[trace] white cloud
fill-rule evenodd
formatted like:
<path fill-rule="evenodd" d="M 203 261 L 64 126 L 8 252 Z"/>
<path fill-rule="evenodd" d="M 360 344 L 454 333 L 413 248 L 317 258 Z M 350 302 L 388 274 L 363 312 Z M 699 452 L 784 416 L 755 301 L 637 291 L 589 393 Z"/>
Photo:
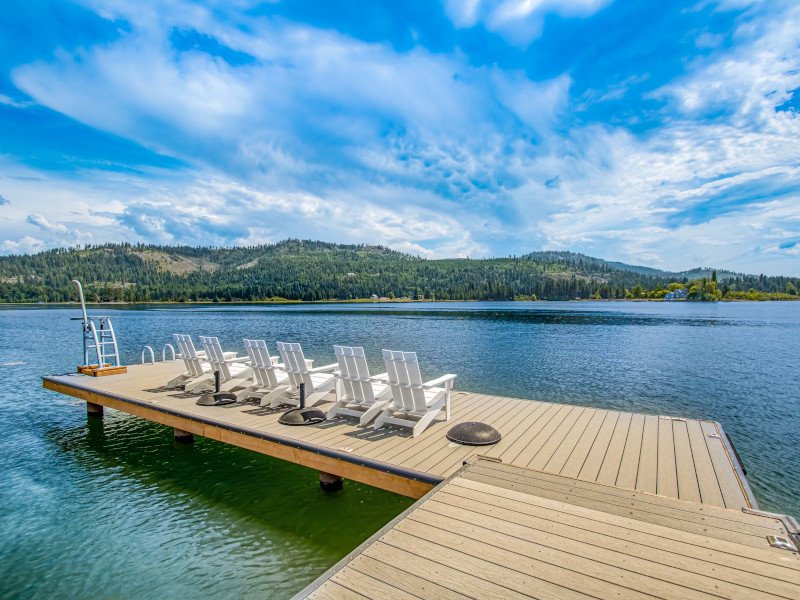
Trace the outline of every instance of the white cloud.
<path fill-rule="evenodd" d="M 30 224 L 46 232 L 53 233 L 65 234 L 69 231 L 64 225 L 51 223 L 43 216 L 39 214 L 32 214 L 27 217 L 26 221 Z"/>
<path fill-rule="evenodd" d="M 556 14 L 566 17 L 588 17 L 610 4 L 612 0 L 443 0 L 445 11 L 455 26 L 461 28 L 473 27 L 480 22 L 489 30 L 499 33 L 513 43 L 524 47 L 541 35 L 544 17 L 549 14 Z"/>

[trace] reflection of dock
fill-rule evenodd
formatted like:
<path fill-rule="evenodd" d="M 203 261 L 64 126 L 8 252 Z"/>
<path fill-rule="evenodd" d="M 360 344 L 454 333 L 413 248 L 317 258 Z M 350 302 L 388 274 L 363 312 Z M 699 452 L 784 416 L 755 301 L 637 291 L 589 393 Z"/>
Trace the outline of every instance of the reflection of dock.
<path fill-rule="evenodd" d="M 176 429 L 176 435 L 198 434 L 350 479 L 423 500 L 354 554 L 305 593 L 317 598 L 404 597 L 588 597 L 653 597 L 800 597 L 800 560 L 797 553 L 769 547 L 766 535 L 790 536 L 782 521 L 741 512 L 757 507 L 731 446 L 717 422 L 644 415 L 454 391 L 450 422 L 441 417 L 415 439 L 406 430 L 359 428 L 353 419 L 341 418 L 306 427 L 287 427 L 277 422 L 282 412 L 250 403 L 197 407 L 195 397 L 159 387 L 182 369 L 178 363 L 132 366 L 128 373 L 100 379 L 73 374 L 44 377 L 45 388 L 86 400 L 91 411 L 105 405 Z M 472 447 L 449 443 L 444 434 L 453 425 L 467 420 L 492 424 L 504 437 L 494 446 Z M 465 469 L 462 465 L 486 457 Z M 740 595 L 740 586 L 752 589 Z M 317 406 L 325 411 L 331 402 Z"/>

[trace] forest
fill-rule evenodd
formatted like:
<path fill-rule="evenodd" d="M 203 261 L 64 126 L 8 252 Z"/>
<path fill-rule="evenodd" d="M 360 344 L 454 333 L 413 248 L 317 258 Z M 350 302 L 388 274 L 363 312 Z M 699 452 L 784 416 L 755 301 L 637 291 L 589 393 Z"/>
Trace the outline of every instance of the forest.
<path fill-rule="evenodd" d="M 704 269 L 675 273 L 614 263 L 570 252 L 536 252 L 521 256 L 480 259 L 424 259 L 378 246 L 337 244 L 315 241 L 290 239 L 275 244 L 228 248 L 165 246 L 123 243 L 50 250 L 35 254 L 0 257 L 0 303 L 68 302 L 77 300 L 73 278 L 82 281 L 88 302 L 169 302 L 298 301 L 344 300 L 377 297 L 437 300 L 538 300 L 661 298 L 671 284 L 682 284 L 687 289 L 696 288 L 695 299 L 797 299 L 798 278 L 747 275 L 714 270 L 713 294 L 709 292 L 712 270 Z"/>

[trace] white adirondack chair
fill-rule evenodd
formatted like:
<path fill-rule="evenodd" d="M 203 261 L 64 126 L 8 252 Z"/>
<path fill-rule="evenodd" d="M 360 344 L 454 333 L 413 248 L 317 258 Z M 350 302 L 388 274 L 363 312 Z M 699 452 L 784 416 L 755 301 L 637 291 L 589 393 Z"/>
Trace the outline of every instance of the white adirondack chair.
<path fill-rule="evenodd" d="M 335 374 L 336 380 L 336 392 L 337 402 L 327 413 L 327 419 L 331 419 L 338 415 L 357 417 L 361 426 L 368 424 L 390 401 L 391 388 L 384 383 L 379 383 L 386 375 L 371 378 L 363 347 L 334 346 L 334 352 L 336 356 L 339 368 L 339 372 Z"/>
<path fill-rule="evenodd" d="M 308 362 L 305 358 L 300 344 L 278 342 L 277 346 L 291 386 L 291 393 L 273 399 L 270 405 L 273 409 L 282 404 L 288 404 L 299 406 L 299 387 L 300 383 L 305 383 L 305 402 L 308 407 L 312 406 L 318 402 L 334 387 L 336 379 L 332 372 L 337 368 L 338 363 L 310 369 Z"/>
<path fill-rule="evenodd" d="M 188 392 L 203 392 L 215 390 L 215 381 L 213 372 L 219 372 L 220 384 L 220 390 L 226 391 L 242 383 L 242 380 L 247 378 L 251 375 L 252 371 L 249 365 L 250 359 L 245 357 L 237 358 L 235 353 L 224 353 L 217 337 L 209 336 L 200 336 L 200 340 L 204 347 L 205 357 L 213 371 L 209 376 L 198 381 L 186 384 L 183 388 Z"/>
<path fill-rule="evenodd" d="M 391 390 L 392 400 L 375 421 L 374 429 L 376 430 L 386 424 L 402 426 L 411 428 L 413 437 L 417 437 L 433 420 L 444 407 L 446 412 L 446 420 L 450 420 L 450 394 L 456 374 L 448 374 L 427 382 L 422 382 L 417 356 L 415 352 L 407 352 L 383 350 L 383 356 L 387 371 L 387 382 Z M 402 417 L 394 416 L 401 413 Z"/>
<path fill-rule="evenodd" d="M 237 400 L 242 400 L 254 397 L 259 398 L 261 407 L 272 403 L 272 399 L 285 395 L 291 389 L 288 376 L 283 369 L 283 365 L 279 363 L 278 357 L 270 357 L 265 340 L 254 340 L 244 339 L 244 345 L 248 354 L 253 375 L 253 384 L 237 393 Z"/>
<path fill-rule="evenodd" d="M 205 353 L 196 351 L 190 335 L 186 334 L 173 334 L 174 340 L 178 349 L 178 358 L 183 360 L 186 372 L 174 378 L 165 384 L 165 388 L 175 388 L 183 385 L 187 385 L 201 380 L 211 374 L 213 375 L 213 370 L 205 357 Z"/>

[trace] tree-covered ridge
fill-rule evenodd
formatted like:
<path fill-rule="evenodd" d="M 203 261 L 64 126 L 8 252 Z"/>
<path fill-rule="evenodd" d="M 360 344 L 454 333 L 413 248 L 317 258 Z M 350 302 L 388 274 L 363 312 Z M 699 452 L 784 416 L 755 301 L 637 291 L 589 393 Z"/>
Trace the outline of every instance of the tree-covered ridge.
<path fill-rule="evenodd" d="M 83 282 L 88 300 L 140 302 L 161 301 L 255 301 L 283 298 L 293 300 L 311 300 L 367 298 L 371 296 L 459 300 L 548 299 L 658 297 L 675 281 L 691 288 L 708 283 L 643 267 L 617 266 L 602 260 L 573 253 L 534 253 L 520 257 L 481 259 L 423 259 L 378 246 L 346 245 L 291 239 L 276 244 L 230 248 L 189 247 L 119 244 L 50 250 L 33 255 L 0 257 L 0 302 L 62 302 L 76 299 L 72 278 Z M 704 286 L 696 299 L 715 299 L 718 293 L 784 293 L 800 286 L 800 280 L 793 278 L 723 274 L 711 297 Z"/>

